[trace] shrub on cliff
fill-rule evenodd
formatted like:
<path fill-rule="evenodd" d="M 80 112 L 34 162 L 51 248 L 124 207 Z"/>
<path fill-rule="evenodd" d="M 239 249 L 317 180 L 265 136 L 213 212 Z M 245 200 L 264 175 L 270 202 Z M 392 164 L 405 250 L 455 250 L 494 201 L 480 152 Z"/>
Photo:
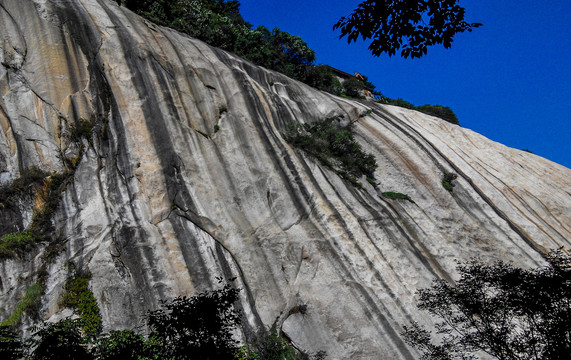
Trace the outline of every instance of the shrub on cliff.
<path fill-rule="evenodd" d="M 10 233 L 5 235 L 0 238 L 0 259 L 13 257 L 18 254 L 25 252 L 31 246 L 36 243 L 36 239 L 33 233 L 25 231 L 26 232 L 22 232 Z"/>
<path fill-rule="evenodd" d="M 357 185 L 356 178 L 365 175 L 370 178 L 373 178 L 373 174 L 376 168 L 376 161 L 374 156 L 363 151 L 360 145 L 355 139 L 351 129 L 351 125 L 342 126 L 340 123 L 341 118 L 333 117 L 316 123 L 302 125 L 297 123 L 291 124 L 287 132 L 284 136 L 286 141 L 294 146 L 303 150 L 318 160 L 338 173 L 344 178 Z"/>
<path fill-rule="evenodd" d="M 400 98 L 396 99 L 392 99 L 384 96 L 379 100 L 380 103 L 397 106 L 405 108 L 419 111 L 426 114 L 440 118 L 455 125 L 459 125 L 459 121 L 455 113 L 449 107 L 440 105 L 428 105 L 416 106 L 409 102 Z"/>
<path fill-rule="evenodd" d="M 427 105 L 429 104 L 416 107 L 416 110 L 432 116 L 438 117 L 449 122 L 453 124 L 459 125 L 458 119 L 456 115 L 449 107 L 440 105 Z"/>
<path fill-rule="evenodd" d="M 86 334 L 94 335 L 100 332 L 102 324 L 99 307 L 95 298 L 88 286 L 91 276 L 88 272 L 80 273 L 75 273 L 75 268 L 73 267 L 74 274 L 68 278 L 64 286 L 64 292 L 63 292 L 60 304 L 76 311 L 82 320 L 83 330 Z"/>
<path fill-rule="evenodd" d="M 255 29 L 243 19 L 239 11 L 240 4 L 237 0 L 227 1 L 205 0 L 186 0 L 128 1 L 123 3 L 129 8 L 144 17 L 161 25 L 167 26 L 201 40 L 209 44 L 235 53 L 257 64 L 283 73 L 298 80 L 304 80 L 307 68 L 312 65 L 316 55 L 299 36 L 295 36 L 276 28 L 271 31 L 262 25 Z"/>

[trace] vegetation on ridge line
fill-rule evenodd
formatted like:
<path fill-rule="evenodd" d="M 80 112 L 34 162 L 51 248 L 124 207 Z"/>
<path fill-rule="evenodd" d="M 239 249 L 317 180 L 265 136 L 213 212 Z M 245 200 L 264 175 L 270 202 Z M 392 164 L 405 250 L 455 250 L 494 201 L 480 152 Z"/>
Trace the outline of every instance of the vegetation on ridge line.
<path fill-rule="evenodd" d="M 416 106 L 405 100 L 401 99 L 393 99 L 382 96 L 378 101 L 383 104 L 392 105 L 414 110 L 433 116 L 440 118 L 446 121 L 456 125 L 460 125 L 457 117 L 455 113 L 449 107 L 441 105 L 428 105 Z"/>
<path fill-rule="evenodd" d="M 160 0 L 156 1 L 142 0 L 130 0 L 122 1 L 116 1 L 149 20 L 161 25 L 167 26 L 201 40 L 213 46 L 232 52 L 257 65 L 276 71 L 321 90 L 337 95 L 345 95 L 349 97 L 361 97 L 360 91 L 365 87 L 372 90 L 376 87 L 367 80 L 362 82 L 354 78 L 345 85 L 341 83 L 333 72 L 331 68 L 325 65 L 315 65 L 315 52 L 298 36 L 292 35 L 277 28 L 270 30 L 263 26 L 254 27 L 243 19 L 239 11 L 240 3 L 236 0 Z M 275 83 L 272 79 L 270 86 Z"/>

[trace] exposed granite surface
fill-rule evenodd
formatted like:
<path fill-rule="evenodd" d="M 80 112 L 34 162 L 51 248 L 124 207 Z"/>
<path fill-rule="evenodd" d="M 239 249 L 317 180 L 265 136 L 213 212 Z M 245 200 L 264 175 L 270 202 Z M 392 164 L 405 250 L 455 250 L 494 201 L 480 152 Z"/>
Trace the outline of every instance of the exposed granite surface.
<path fill-rule="evenodd" d="M 159 300 L 216 288 L 216 277 L 237 277 L 247 318 L 243 329 L 247 337 L 259 326 L 277 324 L 299 348 L 312 352 L 327 350 L 330 359 L 410 359 L 418 357 L 400 338 L 401 325 L 412 319 L 429 326 L 431 321 L 415 308 L 414 289 L 427 286 L 434 277 L 454 278 L 456 262 L 475 257 L 488 263 L 501 258 L 527 267 L 542 264 L 541 253 L 571 243 L 571 171 L 546 159 L 498 144 L 471 131 L 411 110 L 335 97 L 249 63 L 233 55 L 148 22 L 108 0 L 0 0 L 0 181 L 5 184 L 18 176 L 21 170 L 35 166 L 60 173 L 66 167 L 62 159 L 79 157 L 79 164 L 53 219 L 67 247 L 48 268 L 47 290 L 42 302 L 43 318 L 62 316 L 58 300 L 67 275 L 66 264 L 69 260 L 92 273 L 91 287 L 100 305 L 105 330 L 137 326 L 146 310 L 157 307 Z M 339 115 L 352 122 L 359 143 L 376 157 L 378 190 L 362 179 L 362 191 L 285 142 L 282 134 L 290 121 L 312 122 Z M 9 315 L 42 264 L 43 246 L 23 258 L 0 261 L 0 319 Z M 34 205 L 24 202 L 19 210 L 2 209 L 2 232 L 20 230 L 30 222 Z M 70 126 L 81 118 L 95 121 L 93 137 L 83 141 L 84 151 L 68 137 Z M 458 174 L 453 193 L 446 191 L 440 182 L 445 171 Z M 408 194 L 415 203 L 382 197 L 387 190 Z M 291 307 L 307 303 L 307 314 L 290 313 Z"/>

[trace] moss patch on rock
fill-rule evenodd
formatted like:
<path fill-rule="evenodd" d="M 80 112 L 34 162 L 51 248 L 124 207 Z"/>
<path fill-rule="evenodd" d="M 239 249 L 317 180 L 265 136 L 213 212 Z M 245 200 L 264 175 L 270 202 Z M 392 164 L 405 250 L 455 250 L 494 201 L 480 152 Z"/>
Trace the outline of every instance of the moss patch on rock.
<path fill-rule="evenodd" d="M 45 290 L 45 286 L 42 281 L 38 281 L 29 287 L 26 292 L 22 299 L 17 305 L 16 309 L 8 318 L 3 321 L 0 325 L 5 326 L 15 327 L 19 325 L 24 314 L 28 314 L 30 316 L 35 317 L 39 310 L 41 303 L 41 298 L 43 295 Z"/>
<path fill-rule="evenodd" d="M 404 200 L 410 201 L 410 202 L 414 203 L 414 202 L 408 195 L 396 192 L 384 192 L 383 195 L 384 196 L 391 199 Z"/>

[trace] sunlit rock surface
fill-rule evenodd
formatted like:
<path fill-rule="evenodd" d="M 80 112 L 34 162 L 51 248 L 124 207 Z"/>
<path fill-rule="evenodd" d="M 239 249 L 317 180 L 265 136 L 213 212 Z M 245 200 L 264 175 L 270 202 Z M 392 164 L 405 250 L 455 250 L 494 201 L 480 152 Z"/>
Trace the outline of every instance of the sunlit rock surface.
<path fill-rule="evenodd" d="M 156 308 L 161 300 L 218 287 L 216 277 L 238 277 L 246 320 L 242 331 L 247 339 L 260 327 L 276 323 L 298 348 L 308 352 L 327 351 L 330 359 L 413 359 L 419 356 L 401 340 L 402 325 L 413 319 L 430 327 L 430 319 L 415 308 L 415 289 L 428 286 L 434 277 L 454 279 L 456 262 L 474 257 L 486 262 L 502 259 L 524 266 L 543 265 L 541 253 L 569 244 L 571 228 L 571 170 L 532 154 L 506 147 L 471 131 L 411 110 L 335 97 L 259 67 L 189 37 L 155 25 L 108 0 L 0 0 L 0 181 L 4 184 L 19 176 L 20 170 L 36 166 L 48 171 L 63 171 L 64 159 L 78 155 L 68 135 L 70 126 L 81 118 L 95 121 L 93 136 L 87 141 L 78 166 L 53 219 L 66 247 L 51 265 L 41 312 L 44 319 L 61 317 L 59 301 L 69 261 L 92 273 L 90 285 L 99 303 L 105 330 L 139 326 L 146 310 Z M 363 189 L 358 189 L 284 141 L 282 134 L 290 122 L 310 123 L 334 116 L 343 116 L 345 122 L 352 122 L 359 143 L 377 158 L 376 189 L 362 178 Z M 0 262 L 0 318 L 7 318 L 36 276 L 46 251 L 42 246 L 25 257 Z M 31 220 L 32 205 L 5 215 L 3 232 L 22 230 Z M 459 174 L 452 193 L 444 189 L 441 182 L 444 172 Z M 388 191 L 407 194 L 415 203 L 382 197 Z M 300 304 L 308 305 L 306 315 L 290 310 Z"/>

